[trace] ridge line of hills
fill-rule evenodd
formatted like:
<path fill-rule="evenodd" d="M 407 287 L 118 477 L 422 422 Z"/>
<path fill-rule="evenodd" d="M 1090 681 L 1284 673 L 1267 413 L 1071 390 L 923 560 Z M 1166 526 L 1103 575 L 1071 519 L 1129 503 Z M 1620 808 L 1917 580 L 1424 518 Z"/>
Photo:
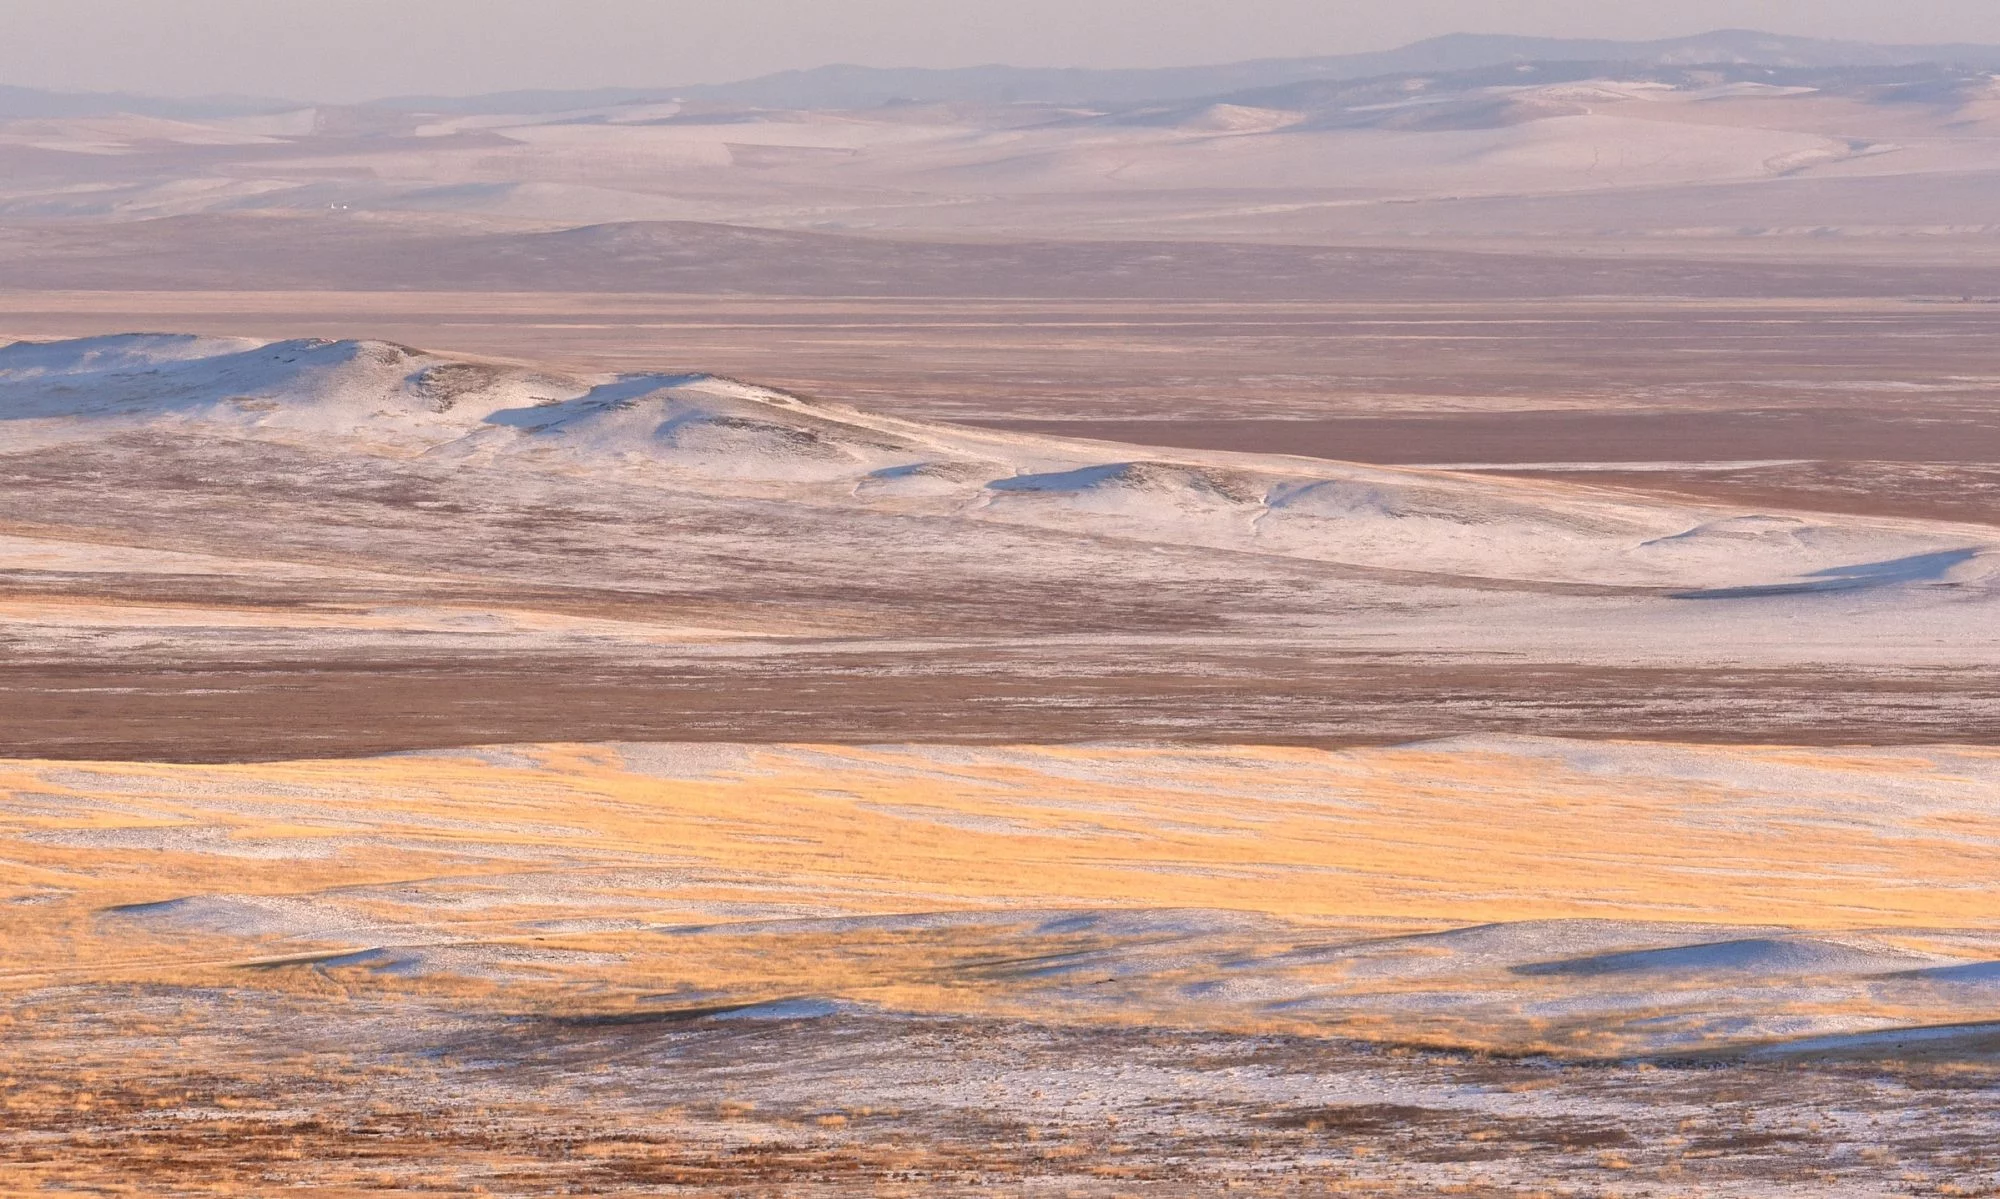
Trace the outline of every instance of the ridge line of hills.
<path fill-rule="evenodd" d="M 1748 511 L 1548 482 L 1270 454 L 1244 454 L 1083 440 L 884 415 L 701 372 L 574 375 L 372 341 L 242 339 L 130 334 L 0 346 L 0 421 L 20 423 L 17 445 L 98 441 L 110 435 L 284 445 L 373 457 L 663 486 L 720 500 L 789 502 L 866 514 L 1057 531 L 1389 570 L 1534 584 L 1677 592 L 1676 598 L 1709 600 L 1880 590 L 1917 597 L 1989 592 L 1996 548 L 1964 525 Z"/>
<path fill-rule="evenodd" d="M 550 112 L 665 99 L 774 108 L 865 108 L 900 103 L 1140 103 L 1191 100 L 1304 83 L 1350 81 L 1404 73 L 1453 72 L 1531 63 L 1578 62 L 1657 67 L 1746 66 L 1799 69 L 1938 65 L 2000 71 L 2000 46 L 1963 43 L 1897 45 L 1822 39 L 1744 30 L 1719 30 L 1683 37 L 1638 41 L 1456 33 L 1385 51 L 1161 68 L 1036 68 L 991 64 L 954 68 L 894 68 L 833 64 L 717 84 L 579 89 L 528 89 L 463 96 L 413 95 L 387 97 L 348 107 L 461 114 Z M 188 119 L 265 115 L 312 106 L 308 101 L 263 97 L 221 96 L 172 98 L 120 93 L 68 92 L 0 85 L 0 119 L 83 117 L 119 113 Z"/>

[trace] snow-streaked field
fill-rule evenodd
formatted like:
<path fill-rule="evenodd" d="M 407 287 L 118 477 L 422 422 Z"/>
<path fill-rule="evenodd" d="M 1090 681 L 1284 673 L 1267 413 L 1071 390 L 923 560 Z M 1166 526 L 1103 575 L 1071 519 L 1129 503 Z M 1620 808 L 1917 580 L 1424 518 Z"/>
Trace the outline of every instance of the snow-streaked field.
<path fill-rule="evenodd" d="M 111 115 L 0 122 L 0 1189 L 263 1193 L 1877 1195 L 1993 1193 L 2000 804 L 2000 496 L 1990 358 L 1996 87 L 1977 72 L 1544 66 L 1299 85 L 1166 104 L 896 103 L 852 111 L 753 110 L 669 98 L 560 112 L 420 112 L 385 104 L 200 120 Z"/>
<path fill-rule="evenodd" d="M 187 1187 L 484 1185 L 497 1193 L 541 1193 L 567 1185 L 781 1185 L 790 1193 L 1056 1185 L 1094 1195 L 1108 1178 L 1283 1193 L 1298 1180 L 1403 1186 L 1667 1183 L 1709 1194 L 1872 1193 L 1893 1161 L 1902 1185 L 1984 1186 L 2000 945 L 1992 882 L 2000 756 L 1985 748 L 1850 751 L 1475 738 L 1366 750 L 649 744 L 502 746 L 361 759 L 216 766 L 10 760 L 0 771 L 0 987 L 11 1049 L 0 1177 L 17 1186 L 156 1179 Z"/>
<path fill-rule="evenodd" d="M 1824 677 L 1833 712 L 1843 678 L 1980 677 L 1996 663 L 1995 535 L 1990 526 L 1735 507 L 1597 486 L 1283 456 L 1151 448 L 891 418 L 702 373 L 591 375 L 436 355 L 384 343 L 134 335 L 0 347 L 0 411 L 24 484 L 3 559 L 23 584 L 0 605 L 16 663 L 195 665 L 350 654 L 533 656 L 718 669 L 846 655 L 893 674 L 943 653 L 1003 653 L 1029 679 L 1095 656 L 1126 661 L 1109 673 L 1176 671 L 1214 654 L 1244 672 L 1258 655 L 1284 655 L 1295 667 L 1372 655 L 1436 668 L 1786 672 L 1803 685 Z M 1932 724 L 1887 729 L 1878 714 L 1840 740 L 1910 739 Z M 1710 714 L 1701 736 L 1785 740 Z M 1587 684 L 1547 702 L 1596 703 Z M 44 504 L 53 487 L 78 496 L 74 504 Z M 1962 705 L 1951 717 L 1978 721 L 1986 708 Z"/>
<path fill-rule="evenodd" d="M 1591 1056 L 1718 1050 L 1985 1019 L 2000 967 L 1991 878 L 2000 754 L 1972 748 L 1842 752 L 1474 738 L 1371 750 L 635 745 L 511 747 L 247 767 L 13 762 L 5 771 L 9 986 L 222 983 L 251 965 L 311 980 L 334 968 L 443 988 L 482 979 L 527 1006 L 623 1012 L 673 1004 L 859 1003 L 894 1011 L 1155 1023 Z M 981 967 L 967 953 L 1025 965 Z"/>
<path fill-rule="evenodd" d="M 1110 1195 L 1131 1180 L 1284 1193 L 1294 1177 L 1358 1186 L 1528 1189 L 1577 1178 L 1768 1195 L 1807 1176 L 1837 1194 L 1897 1179 L 1981 1187 L 1996 961 L 1991 855 L 2000 759 L 1978 743 L 1996 715 L 1993 526 L 1706 501 L 1625 487 L 1291 455 L 1162 448 L 889 416 L 696 370 L 601 372 L 360 342 L 135 334 L 0 346 L 0 428 L 7 436 L 0 621 L 14 758 L 0 765 L 0 985 L 10 1041 L 8 1185 L 77 1185 L 153 1176 L 183 1187 L 599 1186 L 983 1189 L 1031 1184 Z"/>
<path fill-rule="evenodd" d="M 1541 236 L 1543 222 L 1505 204 L 1599 196 L 1587 224 L 1567 232 L 1700 240 L 1967 236 L 1993 227 L 1971 203 L 1939 207 L 1926 175 L 1974 181 L 2000 169 L 1991 81 L 1947 72 L 1901 85 L 1828 75 L 1808 86 L 1709 81 L 1670 71 L 1666 76 L 1510 83 L 1479 76 L 1411 78 L 1402 92 L 1298 88 L 1189 104 L 889 106 L 851 112 L 703 108 L 669 100 L 558 112 L 461 116 L 320 110 L 211 121 L 104 115 L 0 122 L 0 150 L 33 165 L 0 188 L 0 217 L 131 219 L 244 212 L 340 212 L 573 225 L 624 220 L 710 220 L 786 228 L 1081 234 L 1183 236 L 1190 230 L 1323 238 L 1328 229 L 1406 236 Z M 1743 204 L 1730 187 L 1822 183 L 1811 192 Z M 1899 190 L 1909 212 L 1861 212 L 1883 183 Z M 1670 211 L 1640 216 L 1633 196 L 1658 196 Z M 1482 219 L 1483 200 L 1503 202 Z"/>
<path fill-rule="evenodd" d="M 1600 77 L 1546 81 L 1445 73 L 1318 90 L 1309 85 L 1167 104 L 897 104 L 842 112 L 719 106 L 671 99 L 552 112 L 453 114 L 336 108 L 193 121 L 117 114 L 0 120 L 0 154 L 21 165 L 0 181 L 0 220 L 139 220 L 197 215 L 324 214 L 490 228 L 560 228 L 604 222 L 693 220 L 787 229 L 842 229 L 925 237 L 1245 238 L 1324 245 L 1369 238 L 1548 242 L 1551 237 L 1672 246 L 1774 243 L 1809 256 L 1818 242 L 1946 243 L 1977 251 L 1991 242 L 1990 180 L 2000 165 L 1992 81 L 1981 74 L 1915 67 L 1894 78 L 1835 72 L 1778 83 L 1675 69 L 1624 75 L 1609 63 Z"/>
<path fill-rule="evenodd" d="M 1985 528 L 1734 512 L 1629 498 L 1600 489 L 1266 456 L 1162 452 L 894 420 L 703 374 L 571 378 L 512 366 L 449 359 L 383 343 L 298 341 L 261 345 L 236 340 L 143 335 L 0 348 L 0 407 L 17 444 L 96 440 L 127 433 L 255 441 L 520 474 L 541 473 L 738 498 L 975 523 L 1001 523 L 1184 547 L 1200 547 L 1465 579 L 1681 591 L 1694 598 L 1949 587 L 1953 601 L 1984 595 L 1993 566 Z"/>

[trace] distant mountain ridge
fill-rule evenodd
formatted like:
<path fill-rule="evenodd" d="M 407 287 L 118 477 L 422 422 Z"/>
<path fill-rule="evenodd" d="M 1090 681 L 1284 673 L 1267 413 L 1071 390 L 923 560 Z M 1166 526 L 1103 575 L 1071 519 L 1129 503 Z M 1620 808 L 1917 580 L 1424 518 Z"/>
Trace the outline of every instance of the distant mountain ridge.
<path fill-rule="evenodd" d="M 1995 79 L 1984 69 L 1930 64 L 1805 67 L 1731 63 L 1689 65 L 1563 60 L 1516 63 L 1413 75 L 1387 75 L 1355 80 L 1310 80 L 1254 89 L 1182 103 L 1129 109 L 1096 119 L 1113 123 L 1177 123 L 1208 104 L 1280 111 L 1292 118 L 1289 129 L 1373 126 L 1410 129 L 1472 128 L 1555 114 L 1558 108 L 1584 113 L 1590 105 L 1574 96 L 1551 101 L 1549 87 L 1597 82 L 1613 97 L 1626 85 L 1652 85 L 1682 91 L 1745 86 L 1846 96 L 1877 104 L 1928 104 L 1950 109 L 1992 93 Z"/>
<path fill-rule="evenodd" d="M 1206 66 L 1132 69 L 1032 68 L 990 65 L 961 68 L 880 68 L 843 64 L 780 72 L 740 82 L 672 88 L 613 88 L 578 91 L 522 91 L 470 97 L 412 96 L 377 101 L 382 107 L 459 113 L 556 111 L 667 98 L 768 108 L 870 108 L 892 103 L 1029 102 L 1064 104 L 1169 102 L 1317 81 L 1345 81 L 1390 75 L 1470 70 L 1529 62 L 1605 62 L 1654 66 L 1751 65 L 1791 68 L 1882 67 L 1934 62 L 1975 69 L 2000 69 L 2000 46 L 1971 44 L 1885 45 L 1722 29 L 1700 35 L 1645 41 L 1549 38 L 1482 34 L 1447 34 L 1388 51 L 1305 58 L 1265 59 Z"/>
<path fill-rule="evenodd" d="M 672 99 L 715 105 L 783 109 L 858 109 L 898 103 L 1018 103 L 1123 105 L 1185 101 L 1303 84 L 1479 70 L 1525 63 L 1586 63 L 1650 67 L 1753 66 L 1793 69 L 1888 67 L 1932 63 L 1972 70 L 2000 70 L 2000 46 L 1964 43 L 1895 45 L 1813 38 L 1745 30 L 1721 30 L 1683 37 L 1638 41 L 1458 33 L 1439 36 L 1387 51 L 1163 68 L 1030 68 L 994 64 L 959 68 L 886 68 L 841 64 L 780 72 L 737 82 L 679 86 L 516 90 L 467 96 L 415 95 L 381 98 L 362 107 L 395 111 L 461 114 L 541 114 Z M 184 119 L 261 115 L 307 106 L 307 102 L 255 97 L 160 98 L 121 93 L 69 93 L 0 85 L 0 119 L 80 117 L 126 113 Z"/>

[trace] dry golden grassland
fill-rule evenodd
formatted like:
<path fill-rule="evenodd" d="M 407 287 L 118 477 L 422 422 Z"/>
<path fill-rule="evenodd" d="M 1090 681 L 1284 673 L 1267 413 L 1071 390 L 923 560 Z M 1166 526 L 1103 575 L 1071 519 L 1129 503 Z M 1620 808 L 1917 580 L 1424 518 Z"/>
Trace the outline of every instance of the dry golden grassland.
<path fill-rule="evenodd" d="M 1482 924 L 1580 919 L 1856 931 L 1918 947 L 1945 930 L 1993 930 L 1999 857 L 1990 782 L 2000 751 L 1834 752 L 1495 741 L 1333 752 L 1298 749 L 683 747 L 552 746 L 268 765 L 6 764 L 6 985 L 240 982 L 245 969 L 365 951 L 423 959 L 380 984 L 429 992 L 477 980 L 563 1010 L 619 1010 L 671 986 L 730 1004 L 814 994 L 925 1011 L 1018 1013 L 1055 1001 L 1041 981 L 964 974 L 995 939 L 1030 938 L 1040 952 L 1079 948 L 1074 933 L 1034 932 L 1037 912 L 1226 912 L 1241 923 L 1201 935 L 1244 951 Z M 1118 1016 L 1266 1027 L 1268 1012 L 1184 997 L 1189 961 L 1123 978 Z M 1274 958 L 1271 970 L 1337 986 L 1344 967 L 1296 968 Z M 913 914 L 985 914 L 981 919 L 893 925 L 863 920 Z M 1189 937 L 1171 929 L 1112 937 L 1119 946 Z M 661 931 L 703 927 L 700 953 Z M 804 921 L 783 938 L 770 921 Z M 298 972 L 263 970 L 274 986 Z"/>
<path fill-rule="evenodd" d="M 1818 751 L 1495 739 L 1368 750 L 554 745 L 253 766 L 12 761 L 0 766 L 0 1025 L 10 1050 L 1 1081 L 0 1192 L 183 1193 L 579 1193 L 1555 1194 L 1870 1193 L 1966 1194 L 1991 1185 L 1988 984 L 1935 981 L 1925 969 L 1977 974 L 1996 951 L 1994 750 Z"/>

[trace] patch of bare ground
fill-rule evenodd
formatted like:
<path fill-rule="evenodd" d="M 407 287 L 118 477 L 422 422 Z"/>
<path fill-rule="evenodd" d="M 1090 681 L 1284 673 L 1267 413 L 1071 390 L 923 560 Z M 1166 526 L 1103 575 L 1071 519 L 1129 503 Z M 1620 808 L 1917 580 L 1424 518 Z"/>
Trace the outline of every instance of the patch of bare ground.
<path fill-rule="evenodd" d="M 1905 410 L 1921 402 L 1905 400 L 1895 408 L 1792 407 L 1758 410 L 1458 412 L 1429 415 L 1346 415 L 1322 419 L 1020 420 L 981 422 L 1024 431 L 1190 448 L 1288 454 L 1392 464 L 1634 464 L 1801 459 L 1847 464 L 1970 466 L 2000 461 L 2000 422 L 1993 413 L 1930 401 L 1921 420 Z M 1633 483 L 1632 475 L 1609 468 L 1595 476 Z"/>
<path fill-rule="evenodd" d="M 1592 298 L 1467 300 L 1456 291 L 1413 300 L 1223 301 L 1197 282 L 1184 293 L 1137 299 L 1076 299 L 1029 291 L 1012 298 L 882 298 L 418 290 L 108 291 L 0 291 L 0 337 L 54 338 L 160 328 L 257 337 L 377 337 L 444 352 L 486 354 L 594 369 L 688 368 L 716 371 L 900 415 L 945 419 L 1193 423 L 1194 443 L 1164 427 L 1141 437 L 1106 429 L 1110 439 L 1294 452 L 1289 446 L 1215 441 L 1252 435 L 1255 420 L 1420 419 L 1420 425 L 1350 426 L 1366 453 L 1331 445 L 1295 451 L 1376 461 L 1470 461 L 1465 438 L 1569 438 L 1596 429 L 1586 460 L 1621 459 L 1636 448 L 1627 433 L 1729 442 L 1702 431 L 1709 417 L 1736 431 L 1811 436 L 1822 411 L 1831 430 L 1979 416 L 1993 409 L 1990 352 L 2000 305 L 1912 303 L 1888 266 L 1872 272 L 1884 289 L 1873 297 L 1690 299 L 1671 288 L 1603 292 Z M 1288 432 L 1318 437 L 1308 424 Z"/>
<path fill-rule="evenodd" d="M 1121 663 L 1112 655 L 1066 654 L 1058 675 L 1036 660 L 1000 650 L 885 658 L 828 652 L 767 661 L 665 662 L 639 667 L 593 660 L 487 658 L 209 663 L 136 670 L 111 666 L 0 667 L 0 719 L 9 756 L 221 762 L 333 756 L 528 740 L 809 741 L 854 744 L 900 741 L 983 744 L 1142 741 L 1339 746 L 1390 743 L 1471 732 L 1822 745 L 1982 742 L 2000 727 L 2000 684 L 1984 671 L 1951 669 L 1863 674 L 1771 670 L 1436 666 L 1384 656 L 1287 660 L 1261 654 L 1184 657 L 1175 667 Z"/>
<path fill-rule="evenodd" d="M 2000 453 L 1978 462 L 1939 461 L 1907 464 L 1872 461 L 1816 461 L 1727 470 L 1620 472 L 1574 470 L 1534 472 L 1533 477 L 1626 487 L 1637 486 L 1656 493 L 1739 505 L 1988 524 L 2000 523 Z"/>

